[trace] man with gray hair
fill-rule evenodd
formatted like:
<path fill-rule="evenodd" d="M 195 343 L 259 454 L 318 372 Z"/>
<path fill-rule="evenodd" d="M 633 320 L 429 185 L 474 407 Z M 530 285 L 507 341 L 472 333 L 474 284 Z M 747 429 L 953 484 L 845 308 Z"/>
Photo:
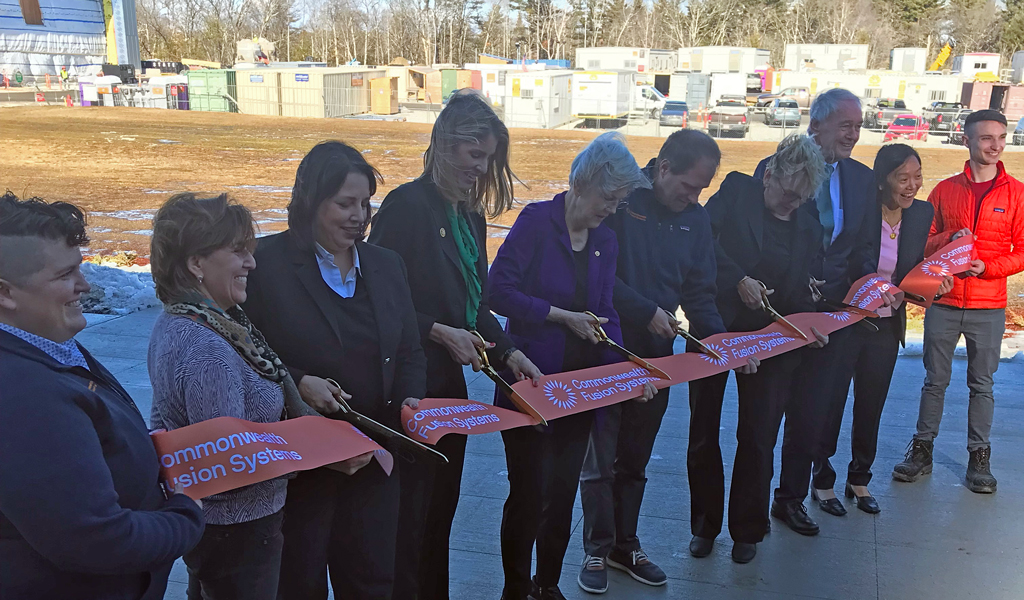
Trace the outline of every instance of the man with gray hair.
<path fill-rule="evenodd" d="M 867 209 L 874 200 L 872 172 L 868 167 L 850 157 L 858 141 L 863 121 L 861 100 L 847 89 L 833 88 L 818 95 L 811 105 L 808 132 L 819 146 L 826 161 L 828 176 L 815 195 L 813 202 L 808 202 L 800 209 L 809 211 L 823 227 L 822 257 L 811 274 L 821 282 L 817 287 L 824 298 L 840 301 L 844 299 L 852 283 L 848 267 L 853 250 L 864 241 L 861 228 Z M 819 527 L 807 514 L 803 505 L 810 483 L 813 458 L 817 455 L 818 440 L 829 415 L 845 406 L 845 394 L 837 383 L 840 365 L 846 360 L 845 339 L 850 333 L 849 328 L 832 333 L 832 342 L 822 350 L 808 354 L 801 368 L 805 374 L 795 387 L 793 409 L 787 412 L 782 454 L 782 472 L 770 514 L 803 535 L 817 535 Z M 815 491 L 814 497 L 822 509 L 832 514 L 845 514 L 845 509 L 831 489 Z M 754 176 L 762 178 L 769 159 L 765 159 L 758 166 Z"/>

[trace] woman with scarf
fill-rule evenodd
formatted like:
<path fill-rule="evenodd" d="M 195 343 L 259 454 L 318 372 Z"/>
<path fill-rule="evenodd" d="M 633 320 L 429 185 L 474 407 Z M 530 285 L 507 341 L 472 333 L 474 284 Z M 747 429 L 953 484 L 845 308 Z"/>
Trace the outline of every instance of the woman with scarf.
<path fill-rule="evenodd" d="M 398 251 L 406 263 L 419 331 L 427 361 L 427 397 L 469 398 L 462 367 L 482 368 L 478 352 L 486 351 L 492 364 L 506 366 L 517 379 L 537 378 L 542 374 L 526 356 L 514 346 L 493 315 L 487 302 L 487 240 L 485 215 L 495 218 L 512 207 L 514 177 L 509 166 L 509 131 L 483 98 L 470 90 L 454 94 L 435 122 L 420 177 L 388 193 L 373 221 L 368 242 Z M 395 599 L 446 600 L 449 596 L 449 536 L 458 503 L 467 436 L 450 434 L 441 439 L 436 448 L 447 456 L 450 463 L 403 478 L 400 536 L 403 540 L 396 560 L 402 567 L 395 586 Z M 479 332 L 486 344 L 471 332 Z"/>

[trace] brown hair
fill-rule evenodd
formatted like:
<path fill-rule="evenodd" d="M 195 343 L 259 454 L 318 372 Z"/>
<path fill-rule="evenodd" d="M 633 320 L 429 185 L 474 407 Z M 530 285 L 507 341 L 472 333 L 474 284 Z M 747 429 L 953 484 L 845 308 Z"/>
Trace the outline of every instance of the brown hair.
<path fill-rule="evenodd" d="M 424 156 L 424 175 L 429 176 L 446 199 L 466 202 L 470 211 L 485 213 L 493 219 L 513 206 L 513 183 L 516 178 L 509 165 L 509 135 L 506 126 L 497 116 L 482 96 L 471 91 L 459 90 L 454 93 L 436 120 L 432 130 L 430 144 Z M 458 144 L 483 141 L 489 135 L 493 135 L 497 143 L 496 151 L 489 163 L 487 173 L 477 180 L 475 186 L 468 194 L 458 189 L 455 183 L 456 174 L 452 164 Z"/>
<path fill-rule="evenodd" d="M 159 210 L 154 218 L 151 245 L 151 268 L 157 296 L 165 305 L 179 302 L 194 294 L 198 284 L 197 278 L 188 270 L 188 258 L 195 256 L 205 257 L 222 248 L 244 246 L 252 250 L 255 245 L 255 224 L 248 208 L 237 203 L 226 194 L 210 198 L 200 198 L 192 193 L 179 193 L 171 197 Z"/>

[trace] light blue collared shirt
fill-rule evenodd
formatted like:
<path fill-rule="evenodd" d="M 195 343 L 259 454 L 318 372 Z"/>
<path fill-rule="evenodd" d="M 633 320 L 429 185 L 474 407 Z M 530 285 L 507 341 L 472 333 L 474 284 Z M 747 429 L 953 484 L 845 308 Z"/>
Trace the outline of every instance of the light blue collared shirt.
<path fill-rule="evenodd" d="M 360 260 L 356 245 L 352 246 L 353 260 L 353 266 L 343 278 L 339 268 L 336 264 L 334 255 L 330 253 L 317 243 L 316 248 L 316 258 L 324 282 L 335 292 L 343 298 L 352 298 L 356 290 L 357 274 L 361 276 Z"/>
<path fill-rule="evenodd" d="M 79 366 L 89 370 L 89 365 L 74 338 L 60 344 L 53 341 L 0 322 L 0 331 L 4 331 L 36 347 L 47 354 L 59 363 L 69 366 Z"/>
<path fill-rule="evenodd" d="M 841 233 L 843 229 L 844 221 L 844 214 L 841 193 L 840 177 L 838 167 L 838 162 L 832 164 L 833 170 L 830 180 L 830 194 L 833 210 L 833 216 L 834 228 L 832 234 L 832 242 L 834 242 Z"/>

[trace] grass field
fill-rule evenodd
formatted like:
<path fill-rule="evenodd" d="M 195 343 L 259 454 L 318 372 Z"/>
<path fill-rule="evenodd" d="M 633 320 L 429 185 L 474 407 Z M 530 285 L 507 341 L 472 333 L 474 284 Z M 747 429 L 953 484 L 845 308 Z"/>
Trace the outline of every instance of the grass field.
<path fill-rule="evenodd" d="M 286 209 L 299 160 L 319 140 L 340 139 L 360 149 L 386 178 L 375 199 L 381 201 L 388 191 L 417 177 L 422 172 L 422 155 L 429 141 L 430 125 L 392 122 L 285 118 L 216 113 L 117 108 L 12 107 L 0 109 L 0 186 L 21 195 L 73 202 L 88 210 L 93 253 L 107 254 L 130 250 L 147 257 L 152 214 L 171 193 L 185 191 L 212 193 L 229 192 L 252 209 L 264 233 L 286 229 Z M 546 199 L 565 188 L 570 164 L 579 150 L 597 134 L 592 132 L 512 129 L 512 167 L 524 184 L 515 190 L 519 206 L 531 200 Z M 774 152 L 774 143 L 721 140 L 723 165 L 705 200 L 729 171 L 752 172 L 760 159 Z M 919 197 L 925 198 L 938 181 L 961 171 L 967 156 L 963 148 L 921 148 L 926 181 Z M 641 166 L 658 153 L 662 138 L 629 137 L 629 145 Z M 1024 277 L 1011 278 L 1010 304 L 1014 309 L 1024 309 Z M 1012 174 L 1024 174 L 1024 153 L 1005 153 L 1005 166 Z M 871 166 L 877 147 L 857 146 L 853 157 Z M 496 228 L 488 248 L 493 255 L 502 238 Z M 500 224 L 511 225 L 517 209 L 496 220 Z M 1015 311 L 1007 320 L 1024 324 Z"/>

